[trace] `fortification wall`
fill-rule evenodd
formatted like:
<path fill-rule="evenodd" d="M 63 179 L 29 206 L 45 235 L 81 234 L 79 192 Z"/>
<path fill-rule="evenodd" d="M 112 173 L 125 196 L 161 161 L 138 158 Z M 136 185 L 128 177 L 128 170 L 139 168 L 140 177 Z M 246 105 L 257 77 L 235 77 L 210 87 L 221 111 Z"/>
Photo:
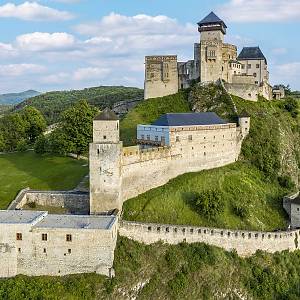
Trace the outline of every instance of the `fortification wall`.
<path fill-rule="evenodd" d="M 229 251 L 236 250 L 240 256 L 248 256 L 253 254 L 258 250 L 266 251 L 272 253 L 277 251 L 290 250 L 292 251 L 298 249 L 298 240 L 300 232 L 298 231 L 276 232 L 262 232 L 242 230 L 232 230 L 200 227 L 184 226 L 180 226 L 161 224 L 139 223 L 135 222 L 121 221 L 119 229 L 119 234 L 133 240 L 147 244 L 151 244 L 160 241 L 170 244 L 177 244 L 182 242 L 193 243 L 200 242 L 219 247 Z"/>
<path fill-rule="evenodd" d="M 89 214 L 89 193 L 72 191 L 39 191 L 31 190 L 28 188 L 21 191 L 16 198 L 9 207 L 8 210 L 22 209 L 26 204 L 30 203 L 34 203 L 41 206 L 60 207 L 66 208 L 70 213 L 83 214 Z"/>
<path fill-rule="evenodd" d="M 241 142 L 240 129 L 236 128 L 236 124 L 225 124 L 227 125 L 205 126 L 191 130 L 187 130 L 187 128 L 178 128 L 170 134 L 170 140 L 172 147 L 151 148 L 143 150 L 134 147 L 124 148 L 122 160 L 122 195 L 123 201 L 134 197 L 151 189 L 164 185 L 171 179 L 188 172 L 197 172 L 206 169 L 211 169 L 227 165 L 236 161 L 240 152 Z"/>
<path fill-rule="evenodd" d="M 225 83 L 224 85 L 228 93 L 231 94 L 235 95 L 242 98 L 246 100 L 254 101 L 258 101 L 259 88 L 257 85 L 253 84 L 249 84 L 231 83 Z"/>

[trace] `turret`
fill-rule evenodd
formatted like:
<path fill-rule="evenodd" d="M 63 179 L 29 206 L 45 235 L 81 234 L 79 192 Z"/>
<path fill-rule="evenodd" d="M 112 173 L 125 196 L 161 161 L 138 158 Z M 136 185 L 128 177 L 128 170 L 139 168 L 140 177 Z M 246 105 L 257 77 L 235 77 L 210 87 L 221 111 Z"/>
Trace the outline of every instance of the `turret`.
<path fill-rule="evenodd" d="M 244 110 L 239 114 L 238 118 L 238 122 L 241 130 L 242 137 L 244 138 L 249 134 L 250 126 L 250 115 Z"/>
<path fill-rule="evenodd" d="M 119 140 L 119 121 L 115 113 L 108 109 L 106 109 L 94 118 L 93 125 L 93 143 L 90 144 L 89 156 L 90 160 L 90 214 L 99 214 L 117 209 L 121 209 L 122 205 L 121 186 L 121 166 L 122 144 Z"/>

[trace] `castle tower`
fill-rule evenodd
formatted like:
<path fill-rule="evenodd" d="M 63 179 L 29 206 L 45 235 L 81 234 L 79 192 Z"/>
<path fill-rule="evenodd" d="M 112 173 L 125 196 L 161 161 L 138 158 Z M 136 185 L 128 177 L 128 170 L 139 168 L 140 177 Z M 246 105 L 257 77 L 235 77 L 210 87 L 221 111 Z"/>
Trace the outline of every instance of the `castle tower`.
<path fill-rule="evenodd" d="M 121 209 L 122 205 L 121 192 L 121 163 L 122 143 L 119 139 L 119 121 L 117 116 L 110 110 L 106 108 L 103 112 L 96 116 L 93 122 L 93 143 L 90 144 L 89 154 L 90 166 L 90 214 L 98 214 L 116 209 Z"/>
<path fill-rule="evenodd" d="M 249 134 L 250 126 L 250 116 L 245 110 L 241 112 L 238 117 L 238 121 L 241 131 L 242 137 L 244 138 Z"/>
<path fill-rule="evenodd" d="M 201 34 L 200 41 L 200 56 L 201 60 L 200 65 L 200 82 L 213 82 L 217 80 L 222 77 L 223 60 L 222 53 L 222 49 L 227 26 L 223 21 L 212 12 L 198 23 L 198 30 Z"/>

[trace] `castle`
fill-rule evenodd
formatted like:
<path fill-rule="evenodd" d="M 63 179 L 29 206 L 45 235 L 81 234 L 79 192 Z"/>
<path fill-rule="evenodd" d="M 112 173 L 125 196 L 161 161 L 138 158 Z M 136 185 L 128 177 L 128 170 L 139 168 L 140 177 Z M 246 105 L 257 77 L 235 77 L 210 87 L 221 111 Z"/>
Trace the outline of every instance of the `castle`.
<path fill-rule="evenodd" d="M 193 83 L 198 81 L 204 84 L 211 82 L 215 82 L 221 79 L 228 93 L 238 96 L 247 100 L 257 101 L 259 95 L 269 100 L 274 98 L 279 99 L 285 96 L 277 91 L 273 93 L 272 87 L 269 83 L 269 74 L 267 60 L 259 47 L 244 47 L 238 56 L 237 51 L 237 46 L 223 42 L 227 27 L 223 20 L 222 20 L 212 12 L 198 23 L 198 30 L 200 33 L 200 43 L 194 43 L 194 59 L 186 62 L 177 62 L 177 55 L 155 56 L 146 56 L 145 61 L 145 71 L 144 98 L 146 99 L 166 96 L 177 93 L 181 89 L 189 88 Z"/>
<path fill-rule="evenodd" d="M 151 189 L 162 185 L 181 174 L 219 167 L 235 162 L 239 156 L 243 139 L 248 135 L 250 127 L 250 118 L 245 112 L 239 116 L 239 124 L 226 122 L 213 112 L 169 114 L 163 115 L 151 125 L 146 124 L 137 126 L 137 139 L 138 145 L 124 148 L 119 138 L 119 120 L 111 110 L 105 109 L 100 115 L 95 118 L 93 126 L 94 130 L 93 141 L 90 146 L 89 158 L 90 162 L 90 214 L 98 214 L 104 211 L 108 212 L 117 209 L 121 210 L 123 202 Z"/>

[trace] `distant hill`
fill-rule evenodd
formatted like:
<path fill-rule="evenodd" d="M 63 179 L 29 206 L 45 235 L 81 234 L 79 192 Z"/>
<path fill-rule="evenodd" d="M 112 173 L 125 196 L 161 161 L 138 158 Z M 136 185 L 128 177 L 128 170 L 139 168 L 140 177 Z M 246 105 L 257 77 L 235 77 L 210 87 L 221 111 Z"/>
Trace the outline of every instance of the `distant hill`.
<path fill-rule="evenodd" d="M 14 93 L 2 94 L 0 96 L 0 104 L 5 105 L 14 105 L 19 103 L 27 99 L 41 94 L 38 92 L 34 90 L 29 90 L 27 91 L 22 92 L 18 93 Z"/>
<path fill-rule="evenodd" d="M 143 100 L 143 90 L 138 88 L 118 86 L 101 86 L 99 87 L 86 88 L 82 90 L 60 91 L 55 91 L 42 94 L 26 100 L 15 106 L 14 111 L 19 110 L 28 105 L 35 107 L 42 112 L 47 120 L 48 124 L 52 124 L 58 121 L 61 113 L 77 101 L 84 99 L 101 110 L 107 106 L 111 107 L 114 104 L 120 101 L 129 100 Z"/>

